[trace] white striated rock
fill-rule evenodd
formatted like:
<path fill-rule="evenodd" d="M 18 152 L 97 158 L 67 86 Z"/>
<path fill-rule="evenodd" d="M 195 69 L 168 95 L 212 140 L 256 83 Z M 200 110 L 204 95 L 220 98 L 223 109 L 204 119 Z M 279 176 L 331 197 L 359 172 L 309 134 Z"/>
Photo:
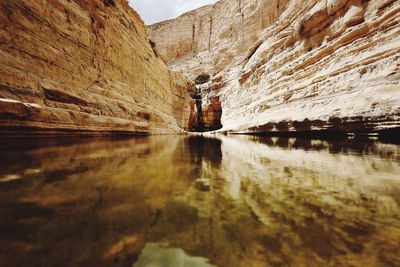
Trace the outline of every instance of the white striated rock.
<path fill-rule="evenodd" d="M 350 132 L 367 132 L 400 127 L 400 1 L 323 0 L 281 1 L 278 9 L 275 1 L 234 1 L 222 0 L 216 4 L 184 15 L 177 19 L 149 27 L 152 38 L 161 48 L 161 54 L 166 57 L 171 67 L 192 77 L 203 72 L 214 74 L 214 83 L 203 97 L 208 98 L 219 95 L 222 107 L 222 131 L 247 132 L 330 130 Z M 178 47 L 182 39 L 169 30 L 189 21 L 189 17 L 196 21 L 207 12 L 214 18 L 211 39 L 211 50 L 200 49 L 191 51 L 191 54 L 177 56 L 169 54 L 167 50 L 172 44 L 170 40 Z M 254 21 L 261 21 L 264 15 L 270 18 L 264 23 L 258 24 Z M 161 30 L 168 39 L 159 38 Z M 241 3 L 241 12 L 237 12 L 238 4 Z M 269 5 L 267 10 L 261 8 Z"/>

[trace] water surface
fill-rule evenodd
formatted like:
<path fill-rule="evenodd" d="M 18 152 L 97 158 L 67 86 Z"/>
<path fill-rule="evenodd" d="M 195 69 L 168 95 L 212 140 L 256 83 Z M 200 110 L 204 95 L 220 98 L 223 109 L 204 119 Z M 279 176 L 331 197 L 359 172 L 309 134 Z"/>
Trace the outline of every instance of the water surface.
<path fill-rule="evenodd" d="M 339 140 L 335 141 L 241 136 L 208 138 L 196 136 L 157 136 L 126 139 L 69 139 L 3 140 L 0 145 L 0 266 L 131 266 L 135 267 L 166 266 L 208 267 L 295 266 L 400 266 L 400 146 L 369 140 Z"/>

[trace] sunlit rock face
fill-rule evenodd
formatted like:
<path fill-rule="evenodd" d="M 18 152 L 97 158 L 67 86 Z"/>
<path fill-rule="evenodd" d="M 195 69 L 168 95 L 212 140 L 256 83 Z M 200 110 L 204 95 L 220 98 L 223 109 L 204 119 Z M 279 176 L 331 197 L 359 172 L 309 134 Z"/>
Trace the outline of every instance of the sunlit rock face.
<path fill-rule="evenodd" d="M 182 75 L 171 72 L 160 57 L 149 44 L 144 25 L 137 13 L 130 8 L 125 0 L 83 0 L 63 1 L 12 0 L 0 2 L 0 125 L 6 130 L 30 129 L 59 131 L 102 132 L 106 131 L 143 133 L 154 132 L 180 132 L 188 122 L 189 108 L 187 90 L 193 85 Z"/>
<path fill-rule="evenodd" d="M 306 132 L 318 130 L 349 132 L 371 132 L 400 127 L 400 70 L 399 65 L 400 49 L 400 2 L 391 0 L 344 0 L 238 1 L 222 0 L 213 6 L 208 6 L 183 15 L 177 19 L 149 26 L 150 34 L 162 56 L 166 58 L 172 68 L 187 74 L 191 79 L 204 72 L 211 74 L 213 82 L 204 98 L 219 96 L 223 112 L 221 122 L 223 126 L 222 131 L 243 132 Z"/>

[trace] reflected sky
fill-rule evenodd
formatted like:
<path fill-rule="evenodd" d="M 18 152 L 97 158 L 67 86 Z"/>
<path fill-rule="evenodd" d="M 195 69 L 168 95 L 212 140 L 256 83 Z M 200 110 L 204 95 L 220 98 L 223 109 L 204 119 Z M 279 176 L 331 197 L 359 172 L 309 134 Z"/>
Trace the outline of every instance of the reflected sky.
<path fill-rule="evenodd" d="M 155 136 L 126 139 L 63 139 L 9 140 L 0 144 L 0 266 L 226 266 L 400 266 L 400 146 L 371 140 L 321 140 L 243 136 Z"/>

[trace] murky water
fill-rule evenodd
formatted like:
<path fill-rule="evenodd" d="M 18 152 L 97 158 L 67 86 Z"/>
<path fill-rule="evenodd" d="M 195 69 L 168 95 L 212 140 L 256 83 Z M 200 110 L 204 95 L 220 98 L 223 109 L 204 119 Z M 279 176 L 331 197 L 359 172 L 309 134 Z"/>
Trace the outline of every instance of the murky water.
<path fill-rule="evenodd" d="M 156 136 L 130 139 L 80 139 L 13 141 L 3 141 L 0 147 L 0 266 L 86 266 L 143 266 L 193 267 L 216 266 L 224 267 L 279 266 L 400 266 L 400 146 L 371 141 L 333 141 L 239 136 L 212 138 L 174 136 Z"/>

